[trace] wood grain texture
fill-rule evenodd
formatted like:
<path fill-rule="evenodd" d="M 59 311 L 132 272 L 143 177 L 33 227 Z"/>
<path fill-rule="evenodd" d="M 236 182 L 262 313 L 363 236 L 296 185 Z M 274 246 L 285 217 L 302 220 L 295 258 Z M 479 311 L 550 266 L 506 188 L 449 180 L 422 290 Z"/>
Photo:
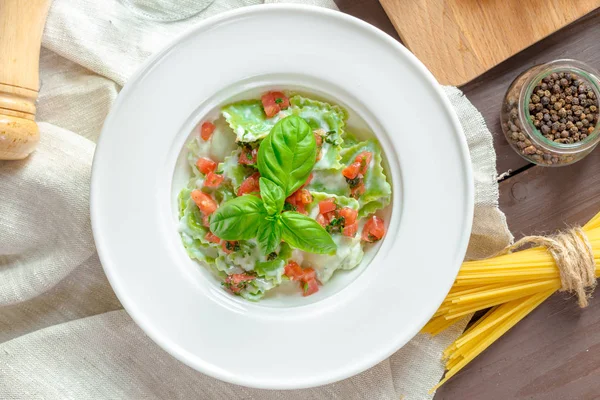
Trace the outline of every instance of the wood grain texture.
<path fill-rule="evenodd" d="M 42 34 L 46 17 L 50 4 L 50 0 L 0 0 L 0 84 L 11 85 L 36 91 L 39 91 L 39 58 Z"/>
<path fill-rule="evenodd" d="M 39 89 L 39 59 L 42 34 L 50 4 L 50 0 L 0 0 L 0 160 L 13 160 L 25 158 L 35 149 L 39 140 L 39 131 L 34 119 L 36 111 L 35 102 L 37 98 Z"/>
<path fill-rule="evenodd" d="M 488 349 L 438 391 L 433 400 L 505 400 L 512 399 L 583 400 L 600 399 L 600 296 L 598 290 L 588 309 L 579 310 L 574 300 L 560 293 L 550 298 Z M 532 167 L 500 183 L 500 207 L 506 213 L 509 225 L 516 237 L 536 233 L 551 232 L 568 224 L 583 224 L 600 209 L 600 148 L 580 162 L 564 168 Z M 600 11 L 596 11 L 495 67 L 476 80 L 461 88 L 482 113 L 494 137 L 499 171 L 514 170 L 529 165 L 506 144 L 498 120 L 501 101 L 510 82 L 523 70 L 538 63 L 560 58 L 576 58 L 600 69 Z M 376 0 L 335 0 L 341 10 L 359 17 L 368 16 L 369 22 L 384 30 L 390 27 Z"/>
<path fill-rule="evenodd" d="M 434 400 L 484 399 L 489 400 L 524 399 L 554 399 L 575 400 L 600 399 L 600 300 L 597 293 L 585 310 L 578 309 L 575 299 L 565 294 L 558 293 L 545 302 L 472 362 L 438 391 Z M 500 183 L 500 207 L 506 214 L 509 227 L 517 239 L 526 235 L 551 233 L 564 227 L 583 224 L 600 210 L 600 148 L 596 150 L 585 159 L 568 167 L 558 168 L 533 167 Z"/>
<path fill-rule="evenodd" d="M 596 10 L 585 17 L 564 28 L 507 60 L 460 88 L 482 114 L 494 138 L 494 144 L 497 155 L 497 171 L 501 173 L 511 170 L 515 171 L 530 164 L 511 149 L 502 132 L 499 118 L 501 105 L 506 91 L 511 83 L 520 73 L 534 65 L 558 59 L 570 58 L 585 62 L 594 67 L 600 68 L 600 10 Z"/>
<path fill-rule="evenodd" d="M 600 0 L 532 0 L 526 1 L 512 0 L 380 0 L 405 45 L 425 64 L 442 84 L 462 85 L 527 47 L 581 17 L 600 6 Z"/>

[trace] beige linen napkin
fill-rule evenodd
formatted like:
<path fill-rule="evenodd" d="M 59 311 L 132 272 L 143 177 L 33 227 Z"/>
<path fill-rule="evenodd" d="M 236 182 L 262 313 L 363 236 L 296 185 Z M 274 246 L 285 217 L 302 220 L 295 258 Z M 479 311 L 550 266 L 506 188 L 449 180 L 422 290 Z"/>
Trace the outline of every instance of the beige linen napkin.
<path fill-rule="evenodd" d="M 146 58 L 178 34 L 202 19 L 234 8 L 263 2 L 256 0 L 187 0 L 173 9 L 173 0 L 54 0 L 45 30 L 41 60 L 42 87 L 38 106 L 41 140 L 38 150 L 25 161 L 0 162 L 0 399 L 304 399 L 428 399 L 432 397 L 426 393 L 440 378 L 444 369 L 439 360 L 441 352 L 462 330 L 466 320 L 434 339 L 420 334 L 390 358 L 363 373 L 340 382 L 313 389 L 286 391 L 257 390 L 224 383 L 204 375 L 180 363 L 156 345 L 133 323 L 112 292 L 99 263 L 91 233 L 89 215 L 89 183 L 92 158 L 103 121 L 124 82 Z M 492 138 L 481 116 L 458 89 L 447 87 L 446 91 L 461 120 L 470 148 L 475 180 L 475 219 L 467 257 L 484 257 L 501 249 L 512 239 L 499 206 Z M 335 8 L 329 0 L 297 1 Z M 194 14 L 190 19 L 173 22 L 173 13 Z"/>

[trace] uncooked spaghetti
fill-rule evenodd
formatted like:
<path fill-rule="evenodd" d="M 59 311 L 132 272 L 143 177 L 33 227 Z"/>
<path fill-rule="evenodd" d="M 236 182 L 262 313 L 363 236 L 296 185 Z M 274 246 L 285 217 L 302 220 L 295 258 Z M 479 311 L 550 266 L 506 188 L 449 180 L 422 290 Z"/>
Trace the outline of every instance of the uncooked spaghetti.
<path fill-rule="evenodd" d="M 447 373 L 434 390 L 443 384 L 556 291 L 561 290 L 575 292 L 581 307 L 586 307 L 589 291 L 595 287 L 596 278 L 600 277 L 600 212 L 582 228 L 575 228 L 550 238 L 536 237 L 524 238 L 508 249 L 509 253 L 488 259 L 463 263 L 453 286 L 446 298 L 434 316 L 421 331 L 434 335 L 439 333 L 460 320 L 463 316 L 482 310 L 488 310 L 485 315 L 470 327 L 453 343 L 444 351 L 443 356 L 446 362 Z M 514 252 L 509 252 L 527 243 L 531 243 L 542 246 Z"/>

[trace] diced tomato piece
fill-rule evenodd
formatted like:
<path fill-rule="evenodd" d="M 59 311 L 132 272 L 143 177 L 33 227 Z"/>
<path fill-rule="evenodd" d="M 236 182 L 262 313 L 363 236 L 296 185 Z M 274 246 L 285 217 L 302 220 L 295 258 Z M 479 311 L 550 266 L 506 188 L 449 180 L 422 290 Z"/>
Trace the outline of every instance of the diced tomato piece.
<path fill-rule="evenodd" d="M 256 278 L 255 276 L 244 273 L 238 273 L 240 274 L 235 274 L 229 275 L 226 279 L 226 281 L 229 280 L 229 283 L 236 284 L 238 284 L 242 282 L 246 282 L 254 280 Z"/>
<path fill-rule="evenodd" d="M 345 178 L 351 179 L 355 179 L 358 175 L 360 172 L 361 168 L 361 164 L 358 162 L 354 162 L 342 170 L 342 173 Z"/>
<path fill-rule="evenodd" d="M 303 292 L 303 296 L 309 296 L 319 291 L 317 280 L 316 279 L 312 279 L 310 280 L 302 283 L 301 285 Z"/>
<path fill-rule="evenodd" d="M 368 219 L 363 229 L 362 234 L 362 240 L 368 242 L 374 242 L 379 240 L 383 237 L 385 233 L 385 229 L 383 220 L 377 216 L 373 216 Z"/>
<path fill-rule="evenodd" d="M 280 110 L 280 107 L 276 105 L 267 105 L 269 106 L 265 106 L 264 109 L 265 113 L 268 118 L 271 118 L 278 114 Z"/>
<path fill-rule="evenodd" d="M 213 172 L 209 172 L 206 176 L 205 183 L 204 181 L 204 186 L 216 188 L 217 187 L 222 183 L 224 179 L 223 175 L 216 174 Z"/>
<path fill-rule="evenodd" d="M 307 189 L 301 189 L 297 191 L 297 199 L 303 204 L 308 204 L 312 203 L 313 199 L 311 194 L 310 193 Z"/>
<path fill-rule="evenodd" d="M 275 103 L 279 105 L 281 109 L 287 109 L 290 105 L 289 98 L 286 96 L 281 92 L 271 92 L 272 97 L 273 96 Z"/>
<path fill-rule="evenodd" d="M 348 207 L 344 207 L 339 211 L 339 215 L 344 218 L 344 223 L 346 226 L 354 224 L 356 221 L 358 211 Z"/>
<path fill-rule="evenodd" d="M 366 190 L 364 185 L 365 184 L 361 182 L 360 184 L 355 187 L 351 189 L 351 197 L 357 199 L 361 197 L 365 192 Z"/>
<path fill-rule="evenodd" d="M 269 92 L 263 95 L 261 99 L 264 106 L 265 102 L 267 105 L 274 104 L 278 105 L 282 109 L 286 109 L 290 106 L 289 99 L 284 93 L 277 91 L 272 91 L 274 92 Z"/>
<path fill-rule="evenodd" d="M 286 265 L 284 269 L 284 274 L 291 280 L 301 280 L 304 275 L 304 271 L 303 270 L 295 261 L 291 260 L 286 264 Z"/>
<path fill-rule="evenodd" d="M 257 161 L 257 154 L 258 150 L 256 149 L 243 149 L 240 156 L 238 160 L 239 164 L 250 165 L 255 165 Z"/>
<path fill-rule="evenodd" d="M 358 229 L 358 222 L 355 222 L 347 226 L 346 224 L 344 228 L 343 229 L 342 234 L 345 236 L 351 237 L 355 237 L 356 234 Z"/>
<path fill-rule="evenodd" d="M 213 213 L 218 207 L 218 206 L 214 199 L 209 195 L 205 193 L 200 190 L 196 189 L 191 192 L 191 197 L 198 207 L 203 214 L 208 215 Z"/>
<path fill-rule="evenodd" d="M 319 207 L 320 213 L 325 215 L 327 213 L 336 210 L 337 207 L 335 203 L 335 199 L 331 198 L 327 199 L 326 199 L 319 202 Z"/>
<path fill-rule="evenodd" d="M 328 225 L 328 223 L 325 218 L 322 214 L 318 214 L 316 220 L 320 225 L 324 227 Z"/>
<path fill-rule="evenodd" d="M 239 245 L 237 241 L 225 241 L 225 239 L 222 243 L 222 249 L 225 253 L 229 254 L 239 249 Z"/>
<path fill-rule="evenodd" d="M 248 193 L 252 193 L 259 192 L 260 190 L 259 182 L 260 174 L 256 172 L 244 180 L 238 189 L 237 196 L 241 196 Z"/>
<path fill-rule="evenodd" d="M 322 146 L 323 140 L 322 136 L 316 133 L 314 133 L 315 140 L 318 147 Z"/>
<path fill-rule="evenodd" d="M 285 202 L 295 207 L 297 206 L 297 197 L 296 192 L 295 192 L 290 195 L 290 196 L 286 198 Z"/>
<path fill-rule="evenodd" d="M 208 215 L 204 215 L 203 213 L 203 225 L 206 227 L 210 227 L 210 216 Z"/>
<path fill-rule="evenodd" d="M 311 280 L 316 279 L 316 273 L 314 269 L 310 267 L 303 269 L 303 275 L 302 279 L 303 281 L 307 281 Z"/>
<path fill-rule="evenodd" d="M 210 122 L 204 122 L 201 127 L 201 138 L 205 141 L 209 140 L 213 133 L 215 129 L 215 125 Z"/>
<path fill-rule="evenodd" d="M 334 209 L 334 211 L 331 211 L 324 214 L 323 215 L 327 224 L 328 224 L 335 218 L 337 218 L 337 213 Z"/>
<path fill-rule="evenodd" d="M 221 239 L 209 231 L 205 236 L 205 239 L 210 242 L 218 244 L 221 242 Z"/>
<path fill-rule="evenodd" d="M 279 92 L 268 92 L 261 97 L 261 99 L 265 113 L 269 119 L 273 117 L 283 109 L 288 108 L 290 104 L 288 99 L 283 93 Z"/>
<path fill-rule="evenodd" d="M 305 208 L 305 204 L 298 202 L 296 205 L 296 212 L 306 215 L 307 215 L 307 212 Z"/>
<path fill-rule="evenodd" d="M 239 274 L 234 274 L 227 276 L 224 282 L 224 286 L 228 289 L 233 293 L 238 293 L 246 287 L 247 283 L 255 279 L 257 277 L 244 273 Z"/>
<path fill-rule="evenodd" d="M 372 157 L 372 153 L 367 151 L 361 153 L 355 158 L 355 162 L 358 162 L 360 165 L 360 169 L 359 173 L 363 174 L 363 176 L 366 172 L 371 161 Z"/>
<path fill-rule="evenodd" d="M 208 158 L 204 157 L 201 157 L 197 160 L 196 165 L 199 171 L 205 175 L 216 170 L 217 164 L 216 162 Z"/>

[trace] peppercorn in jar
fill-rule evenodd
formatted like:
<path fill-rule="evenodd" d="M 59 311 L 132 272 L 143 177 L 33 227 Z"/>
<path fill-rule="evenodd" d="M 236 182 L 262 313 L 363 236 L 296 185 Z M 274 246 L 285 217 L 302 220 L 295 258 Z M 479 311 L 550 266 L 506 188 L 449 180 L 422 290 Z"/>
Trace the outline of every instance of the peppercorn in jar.
<path fill-rule="evenodd" d="M 600 138 L 600 112 L 598 102 L 600 95 L 600 82 L 598 73 L 586 64 L 573 60 L 560 60 L 532 67 L 514 80 L 505 97 L 501 113 L 502 129 L 509 143 L 525 159 L 536 164 L 546 166 L 561 166 L 571 164 L 583 158 L 595 148 Z"/>

